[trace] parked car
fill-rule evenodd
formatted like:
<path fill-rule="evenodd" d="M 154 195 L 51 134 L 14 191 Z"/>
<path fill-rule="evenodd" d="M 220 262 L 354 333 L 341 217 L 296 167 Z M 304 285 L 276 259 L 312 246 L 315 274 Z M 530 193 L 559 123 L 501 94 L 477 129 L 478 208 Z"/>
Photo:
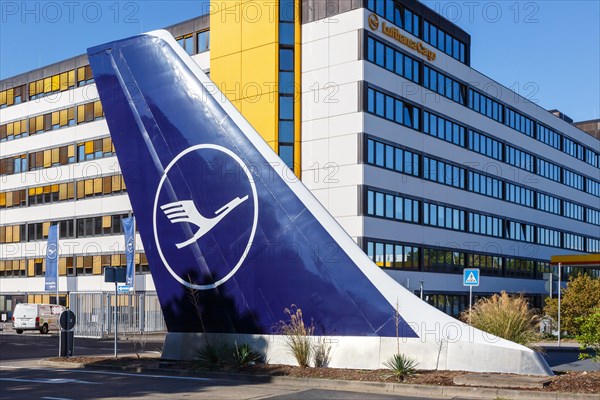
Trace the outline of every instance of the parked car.
<path fill-rule="evenodd" d="M 21 334 L 26 330 L 39 330 L 41 334 L 46 334 L 51 330 L 58 330 L 60 314 L 65 311 L 65 307 L 58 305 L 25 303 L 21 303 L 16 305 L 12 315 L 13 327 L 17 334 Z"/>

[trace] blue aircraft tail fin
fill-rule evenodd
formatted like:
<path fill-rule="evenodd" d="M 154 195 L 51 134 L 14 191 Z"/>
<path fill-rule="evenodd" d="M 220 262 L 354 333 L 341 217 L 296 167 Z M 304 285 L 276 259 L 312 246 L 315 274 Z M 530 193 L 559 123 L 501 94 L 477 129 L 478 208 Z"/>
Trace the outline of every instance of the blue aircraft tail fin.
<path fill-rule="evenodd" d="M 88 54 L 93 73 L 168 329 L 177 333 L 266 334 L 277 332 L 278 323 L 285 318 L 284 310 L 294 305 L 302 310 L 305 320 L 313 323 L 321 335 L 347 338 L 357 366 L 380 367 L 383 356 L 395 352 L 400 339 L 410 343 L 404 351 L 417 357 L 422 367 L 487 371 L 548 373 L 548 366 L 529 349 L 477 331 L 422 302 L 373 263 L 299 180 L 295 179 L 283 162 L 167 31 L 156 31 L 88 49 Z M 339 362 L 348 367 L 347 359 L 342 355 Z"/>

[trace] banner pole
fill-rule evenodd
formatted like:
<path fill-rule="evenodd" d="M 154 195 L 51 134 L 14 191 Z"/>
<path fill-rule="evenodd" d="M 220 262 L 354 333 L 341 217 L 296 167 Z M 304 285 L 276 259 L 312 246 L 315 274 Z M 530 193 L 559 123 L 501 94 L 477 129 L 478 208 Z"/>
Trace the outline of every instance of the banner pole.
<path fill-rule="evenodd" d="M 57 231 L 56 248 L 57 255 L 56 256 L 57 263 L 56 266 L 56 304 L 58 307 L 59 303 L 59 273 L 60 253 L 59 249 L 60 233 L 60 221 L 56 226 Z"/>

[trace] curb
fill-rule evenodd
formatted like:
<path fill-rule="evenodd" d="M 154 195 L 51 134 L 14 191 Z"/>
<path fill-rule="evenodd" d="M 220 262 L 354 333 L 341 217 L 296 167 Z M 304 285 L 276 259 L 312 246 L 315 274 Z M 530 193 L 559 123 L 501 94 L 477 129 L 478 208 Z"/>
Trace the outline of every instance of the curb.
<path fill-rule="evenodd" d="M 199 372 L 184 370 L 170 370 L 159 368 L 129 367 L 110 366 L 110 365 L 99 366 L 73 362 L 59 362 L 42 359 L 37 363 L 41 366 L 69 369 L 79 369 L 116 370 L 137 373 L 146 373 L 161 374 L 167 376 L 175 376 L 204 377 L 219 380 L 230 380 L 253 383 L 273 383 L 283 385 L 358 392 L 368 393 L 391 394 L 406 396 L 447 398 L 464 397 L 487 399 L 534 400 L 600 400 L 600 394 L 589 394 L 554 392 L 547 392 L 511 389 L 480 387 L 443 386 L 391 383 L 320 379 L 321 378 L 305 378 L 259 375 L 252 375 L 218 372 Z"/>

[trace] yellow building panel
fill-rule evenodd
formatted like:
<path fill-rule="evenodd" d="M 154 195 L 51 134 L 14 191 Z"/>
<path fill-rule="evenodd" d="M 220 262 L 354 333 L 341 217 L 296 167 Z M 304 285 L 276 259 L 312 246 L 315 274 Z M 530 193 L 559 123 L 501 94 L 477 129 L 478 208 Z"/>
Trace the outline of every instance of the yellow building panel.
<path fill-rule="evenodd" d="M 257 100 L 256 98 L 248 99 L 242 99 L 241 103 L 242 113 L 248 121 L 259 133 L 267 142 L 276 140 L 277 136 L 277 110 L 274 106 L 273 101 L 270 96 L 264 95 Z"/>
<path fill-rule="evenodd" d="M 211 79 L 227 97 L 231 101 L 241 98 L 242 88 L 243 87 L 242 76 L 241 54 L 240 52 L 216 59 L 211 59 Z"/>
<path fill-rule="evenodd" d="M 279 13 L 278 8 L 272 0 L 256 0 L 247 2 L 243 6 L 241 25 L 241 46 L 242 50 L 246 50 L 262 46 L 268 44 L 276 44 L 278 36 L 278 25 Z"/>
<path fill-rule="evenodd" d="M 213 71 L 220 73 L 226 73 L 226 70 L 218 70 L 212 65 L 213 60 L 230 54 L 241 52 L 241 28 L 242 12 L 239 0 L 211 0 L 210 26 L 211 34 L 211 79 Z"/>
<path fill-rule="evenodd" d="M 269 94 L 277 91 L 278 73 L 278 45 L 275 43 L 243 51 L 241 54 L 241 83 L 241 98 L 255 97 L 257 94 L 269 97 L 271 101 L 268 107 L 272 110 L 275 106 L 276 102 L 276 97 Z M 262 60 L 265 62 L 257 62 L 257 60 Z"/>

